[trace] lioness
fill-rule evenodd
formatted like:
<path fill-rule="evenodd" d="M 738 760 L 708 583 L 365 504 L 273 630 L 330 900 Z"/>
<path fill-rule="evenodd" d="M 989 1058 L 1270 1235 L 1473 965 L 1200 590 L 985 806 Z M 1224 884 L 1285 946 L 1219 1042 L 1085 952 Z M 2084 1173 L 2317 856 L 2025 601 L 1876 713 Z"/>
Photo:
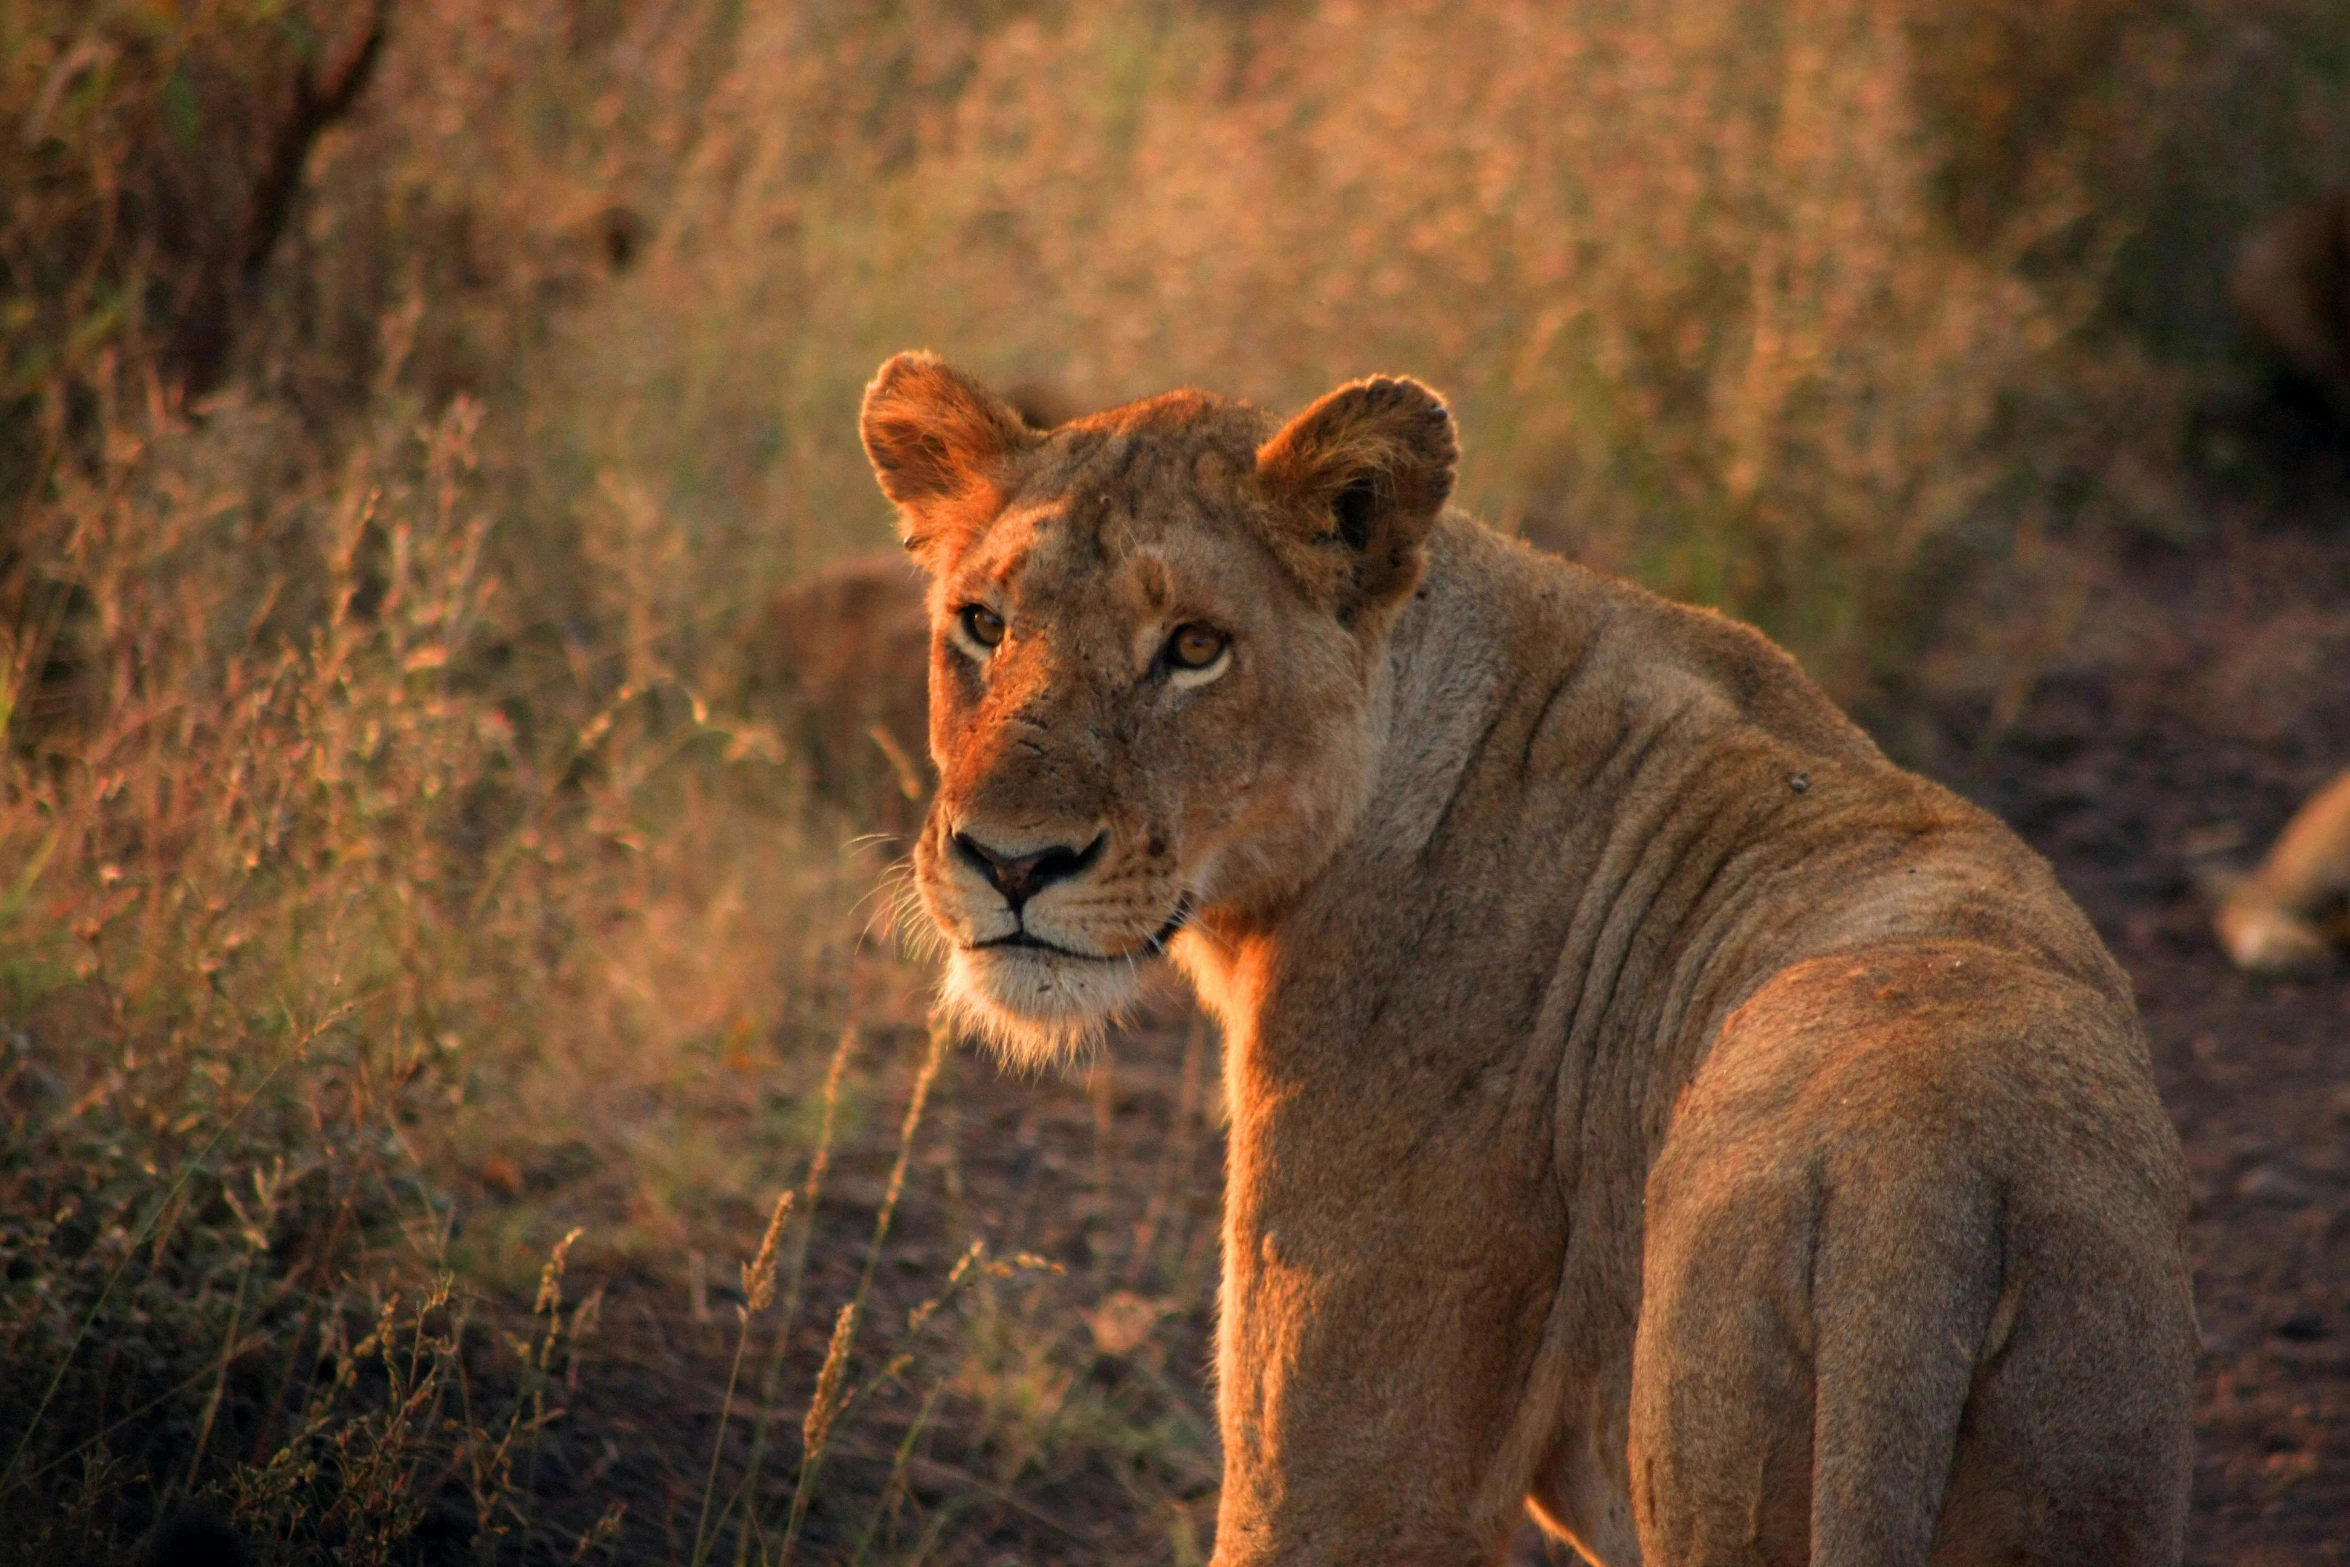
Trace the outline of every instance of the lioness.
<path fill-rule="evenodd" d="M 1250 406 L 1180 391 L 1036 433 L 983 387 L 926 354 L 886 362 L 864 398 L 862 439 L 931 588 L 930 741 L 941 779 L 915 854 L 921 898 L 949 947 L 946 995 L 1009 1056 L 1042 1061 L 1069 1051 L 1135 994 L 1139 965 L 1171 955 L 1225 1027 L 1231 1123 L 1217 1383 L 1225 1459 L 1215 1563 L 1493 1562 L 1523 1506 L 1598 1563 L 2174 1563 L 2186 1508 L 2193 1325 L 2180 1148 L 2152 1088 L 2128 981 L 2040 860 L 1988 815 L 1894 766 L 1759 633 L 1526 548 L 1447 508 L 1457 449 L 1446 405 L 1409 379 L 1345 385 L 1280 427 Z"/>

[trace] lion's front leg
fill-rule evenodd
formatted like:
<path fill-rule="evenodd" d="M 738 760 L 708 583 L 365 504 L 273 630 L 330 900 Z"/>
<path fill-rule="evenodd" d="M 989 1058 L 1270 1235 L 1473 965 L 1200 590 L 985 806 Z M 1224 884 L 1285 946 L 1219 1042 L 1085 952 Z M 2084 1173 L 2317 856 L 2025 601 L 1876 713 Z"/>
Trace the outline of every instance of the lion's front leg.
<path fill-rule="evenodd" d="M 1219 1409 L 1226 1459 L 1214 1564 L 1421 1563 L 1458 1567 L 1499 1560 L 1518 1518 L 1540 1441 L 1526 1391 L 1556 1289 L 1563 1227 L 1547 1218 L 1549 1197 L 1523 1164 L 1429 1149 L 1382 1172 L 1365 1159 L 1267 1169 L 1245 1128 L 1236 1126 L 1219 1343 Z"/>

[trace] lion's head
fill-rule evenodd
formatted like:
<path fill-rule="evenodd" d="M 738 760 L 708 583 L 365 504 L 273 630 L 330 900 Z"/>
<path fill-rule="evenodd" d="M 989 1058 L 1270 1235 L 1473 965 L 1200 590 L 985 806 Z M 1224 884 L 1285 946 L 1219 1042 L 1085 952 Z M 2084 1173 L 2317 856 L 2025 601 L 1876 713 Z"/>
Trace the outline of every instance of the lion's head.
<path fill-rule="evenodd" d="M 1424 540 L 1451 489 L 1457 442 L 1443 401 L 1412 380 L 1377 378 L 1336 389 L 1278 430 L 1258 409 L 1192 392 L 1171 393 L 1039 432 L 990 391 L 926 353 L 887 361 L 865 394 L 862 439 L 912 553 L 930 576 L 930 742 L 940 783 L 913 858 L 922 904 L 950 948 L 946 995 L 1000 1049 L 1042 1060 L 1080 1044 L 1137 995 L 1141 967 L 1180 942 L 1213 941 L 1277 905 L 1325 865 L 1362 813 L 1383 731 L 1387 632 L 1421 576 Z"/>

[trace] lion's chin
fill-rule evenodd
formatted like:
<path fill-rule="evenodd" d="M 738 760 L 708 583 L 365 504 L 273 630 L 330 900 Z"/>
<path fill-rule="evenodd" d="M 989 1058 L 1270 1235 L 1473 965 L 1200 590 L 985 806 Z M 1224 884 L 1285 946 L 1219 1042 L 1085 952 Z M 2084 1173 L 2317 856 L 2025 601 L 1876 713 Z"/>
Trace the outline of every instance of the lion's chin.
<path fill-rule="evenodd" d="M 1035 1068 L 1069 1062 L 1100 1042 L 1107 1027 L 1141 998 L 1143 986 L 1139 965 L 1058 955 L 1035 947 L 956 949 L 949 958 L 942 997 L 960 1023 L 1010 1064 Z"/>

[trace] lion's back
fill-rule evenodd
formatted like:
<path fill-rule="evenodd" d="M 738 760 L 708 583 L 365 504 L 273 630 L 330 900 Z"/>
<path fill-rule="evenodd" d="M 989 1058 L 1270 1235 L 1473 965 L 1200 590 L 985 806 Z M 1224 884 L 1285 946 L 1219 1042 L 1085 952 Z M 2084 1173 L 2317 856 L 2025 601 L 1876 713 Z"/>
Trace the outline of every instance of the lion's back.
<path fill-rule="evenodd" d="M 1678 932 L 1640 947 L 1671 973 L 1698 951 L 1756 983 L 1786 964 L 1878 940 L 1957 939 L 1990 944 L 2113 997 L 2127 997 L 2127 981 L 2044 860 L 1987 811 L 1890 760 L 1778 646 L 1754 628 L 1464 524 L 1440 545 L 1440 613 L 1478 622 L 1499 651 L 1496 708 L 1454 800 L 1423 805 L 1455 834 L 1494 844 L 1493 861 L 1525 868 L 1502 887 L 1524 929 L 1555 929 L 1573 905 L 1642 907 L 1644 924 Z M 1560 955 L 1533 945 L 1522 961 L 1547 966 Z"/>

